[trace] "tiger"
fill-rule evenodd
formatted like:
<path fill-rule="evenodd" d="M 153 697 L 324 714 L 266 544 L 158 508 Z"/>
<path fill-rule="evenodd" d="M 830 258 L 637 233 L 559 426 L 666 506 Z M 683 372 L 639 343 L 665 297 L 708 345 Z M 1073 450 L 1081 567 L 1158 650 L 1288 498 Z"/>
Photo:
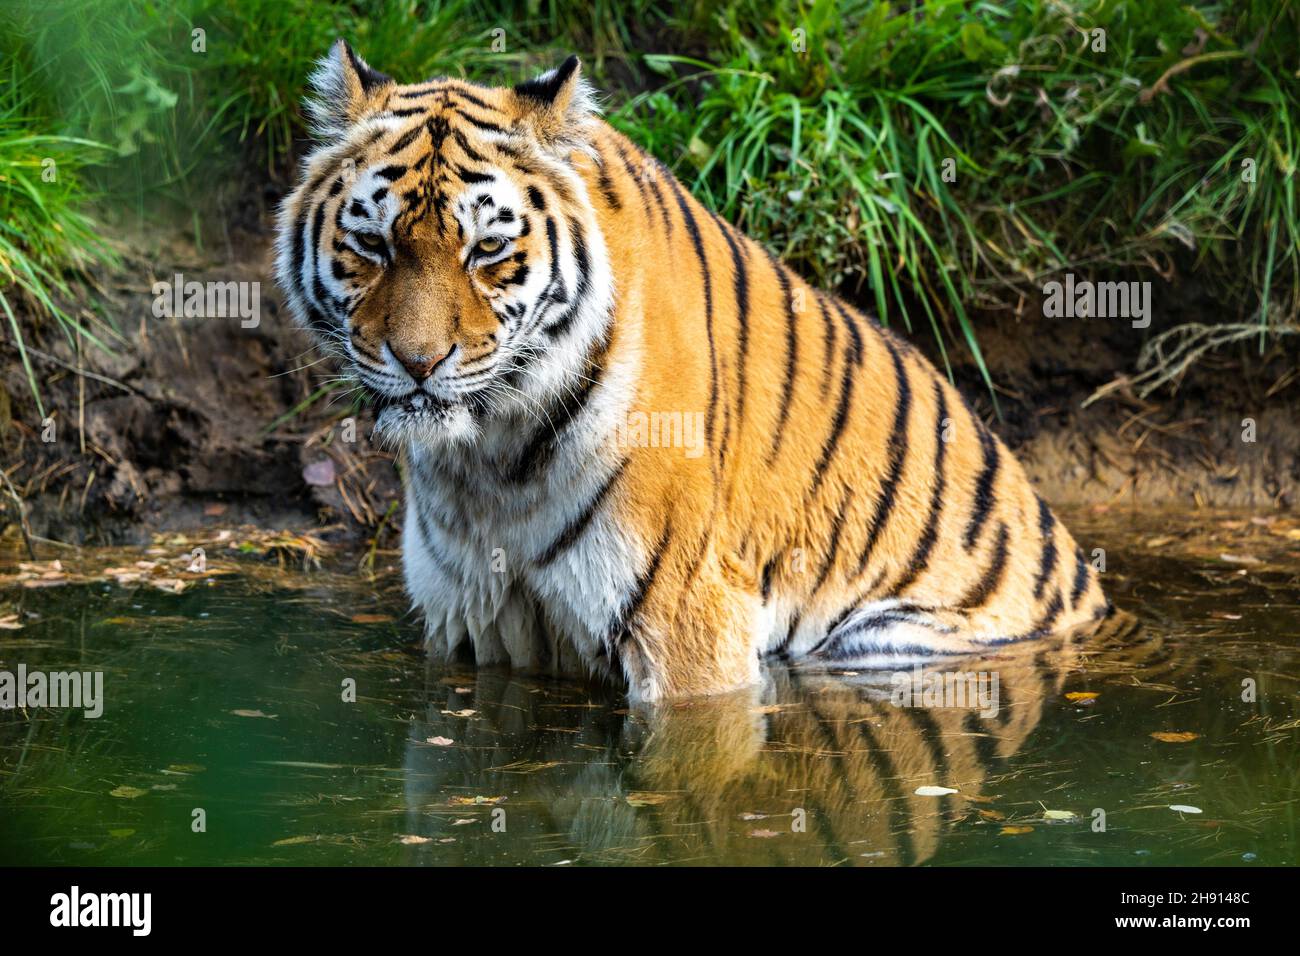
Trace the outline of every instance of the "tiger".
<path fill-rule="evenodd" d="M 292 314 L 343 367 L 373 404 L 375 437 L 396 449 L 405 502 L 401 536 L 404 581 L 432 651 L 525 670 L 595 673 L 622 682 L 634 704 L 716 694 L 758 684 L 763 660 L 790 660 L 833 668 L 888 667 L 1045 636 L 1104 618 L 1112 611 L 1093 567 L 1006 446 L 914 345 L 843 299 L 814 286 L 693 197 L 668 168 L 606 122 L 577 57 L 513 87 L 489 87 L 454 77 L 399 84 L 339 40 L 316 66 L 306 107 L 315 139 L 277 218 L 276 274 Z"/>

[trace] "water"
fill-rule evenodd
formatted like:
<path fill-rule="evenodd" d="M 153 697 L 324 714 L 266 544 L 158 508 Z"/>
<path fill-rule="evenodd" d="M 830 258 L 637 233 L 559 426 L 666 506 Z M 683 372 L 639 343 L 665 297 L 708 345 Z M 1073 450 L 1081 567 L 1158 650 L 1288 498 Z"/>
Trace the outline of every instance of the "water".
<path fill-rule="evenodd" d="M 0 631 L 0 669 L 103 670 L 106 700 L 102 718 L 56 709 L 0 712 L 0 864 L 142 864 L 647 865 L 672 864 L 949 865 L 1277 865 L 1297 862 L 1300 695 L 1300 532 L 1295 525 L 1234 515 L 1135 518 L 1116 514 L 1073 517 L 1084 547 L 1106 547 L 1108 591 L 1146 626 L 1137 639 L 1025 645 L 944 668 L 998 676 L 997 713 L 983 716 L 966 706 L 895 706 L 890 674 L 827 675 L 776 668 L 759 691 L 636 711 L 613 689 L 426 663 L 392 572 L 376 577 L 283 570 L 212 547 L 213 567 L 237 572 L 194 581 L 180 594 L 130 581 L 134 560 L 189 551 L 179 539 L 146 554 L 81 555 L 64 566 L 118 564 L 109 580 L 48 572 L 54 587 L 23 587 L 10 560 L 0 614 L 23 628 Z M 356 702 L 344 701 L 347 679 L 356 681 Z M 924 796 L 929 786 L 958 792 Z"/>

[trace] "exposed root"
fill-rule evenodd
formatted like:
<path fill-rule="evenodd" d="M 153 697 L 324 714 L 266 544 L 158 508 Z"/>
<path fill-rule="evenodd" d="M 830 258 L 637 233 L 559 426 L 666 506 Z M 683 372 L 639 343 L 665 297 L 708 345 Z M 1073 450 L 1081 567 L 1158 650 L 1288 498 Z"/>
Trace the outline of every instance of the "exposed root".
<path fill-rule="evenodd" d="M 1096 390 L 1081 404 L 1085 407 L 1120 390 L 1129 390 L 1139 398 L 1144 398 L 1163 386 L 1177 379 L 1206 353 L 1226 345 L 1261 335 L 1261 326 L 1257 323 L 1235 323 L 1216 325 L 1185 323 L 1162 333 L 1145 344 L 1136 362 L 1139 372 L 1134 375 L 1122 375 Z M 1300 325 L 1273 325 L 1267 331 L 1276 336 L 1300 333 Z"/>

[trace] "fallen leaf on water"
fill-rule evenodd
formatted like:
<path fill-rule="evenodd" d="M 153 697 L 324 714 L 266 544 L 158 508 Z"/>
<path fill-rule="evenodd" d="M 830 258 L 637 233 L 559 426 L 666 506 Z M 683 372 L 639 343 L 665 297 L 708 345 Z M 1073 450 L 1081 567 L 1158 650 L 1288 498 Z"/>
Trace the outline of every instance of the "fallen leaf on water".
<path fill-rule="evenodd" d="M 477 711 L 473 709 L 463 709 L 455 711 L 447 710 L 442 710 L 440 714 L 464 718 L 465 717 L 471 717 L 477 713 Z"/>
<path fill-rule="evenodd" d="M 18 616 L 16 613 L 0 617 L 0 629 L 13 631 L 22 629 L 23 625 L 18 620 Z"/>
<path fill-rule="evenodd" d="M 1099 692 L 1072 692 L 1065 694 L 1067 700 L 1078 702 L 1081 701 L 1091 701 L 1096 700 L 1099 696 Z"/>
<path fill-rule="evenodd" d="M 1182 732 L 1154 732 L 1149 735 L 1159 741 L 1167 743 L 1185 743 L 1193 741 L 1199 738 L 1200 734 L 1193 732 L 1184 731 Z"/>
<path fill-rule="evenodd" d="M 432 838 L 415 835 L 400 835 L 399 842 L 404 845 L 418 845 L 432 842 Z"/>
<path fill-rule="evenodd" d="M 672 797 L 670 794 L 649 792 L 632 792 L 627 795 L 626 802 L 631 806 L 648 806 L 659 805 L 668 802 Z"/>
<path fill-rule="evenodd" d="M 1199 814 L 1203 812 L 1200 808 L 1188 805 L 1170 805 L 1169 809 L 1177 812 L 1184 813 Z"/>
<path fill-rule="evenodd" d="M 561 761 L 536 761 L 521 760 L 489 769 L 496 771 L 518 773 L 533 773 L 561 765 Z"/>
<path fill-rule="evenodd" d="M 1031 826 L 1004 826 L 1000 831 L 1000 835 L 1019 835 L 1032 832 L 1034 828 Z"/>
<path fill-rule="evenodd" d="M 372 613 L 359 613 L 351 616 L 350 621 L 354 623 L 363 624 L 369 624 L 388 623 L 394 621 L 394 617 L 386 614 Z"/>
<path fill-rule="evenodd" d="M 749 836 L 756 838 L 773 838 L 781 835 L 776 831 L 764 829 L 757 829 L 750 831 Z"/>
<path fill-rule="evenodd" d="M 189 774 L 202 772 L 206 769 L 203 765 L 193 764 L 171 764 L 162 772 L 177 774 Z"/>
<path fill-rule="evenodd" d="M 941 796 L 958 793 L 959 791 L 955 789 L 946 787 L 926 785 L 917 788 L 914 793 L 921 796 Z"/>
<path fill-rule="evenodd" d="M 454 692 L 460 694 L 465 694 L 474 692 L 472 687 L 462 687 L 458 686 L 453 688 Z"/>
<path fill-rule="evenodd" d="M 435 737 L 426 738 L 426 743 L 442 747 L 452 746 L 455 743 L 453 739 L 440 736 L 433 736 Z"/>
<path fill-rule="evenodd" d="M 278 715 L 267 714 L 259 710 L 236 709 L 230 712 L 232 715 L 249 718 L 256 718 L 275 719 Z"/>
<path fill-rule="evenodd" d="M 124 785 L 116 788 L 109 792 L 112 796 L 125 799 L 135 799 L 148 793 L 147 790 Z"/>
<path fill-rule="evenodd" d="M 1215 619 L 1231 621 L 1237 621 L 1242 619 L 1242 615 L 1234 613 L 1218 611 L 1211 612 L 1210 616 Z"/>
<path fill-rule="evenodd" d="M 1005 814 L 999 811 L 991 810 L 979 809 L 978 812 L 980 816 L 986 819 L 994 821 L 1001 821 L 1006 819 Z"/>
<path fill-rule="evenodd" d="M 494 805 L 506 801 L 507 796 L 486 797 L 479 795 L 471 797 L 465 796 L 453 796 L 448 801 L 448 805 L 453 806 L 458 806 L 481 805 L 485 804 Z"/>
<path fill-rule="evenodd" d="M 1064 821 L 1077 819 L 1077 815 L 1074 812 L 1066 810 L 1044 810 L 1043 816 L 1045 820 L 1052 821 Z"/>
<path fill-rule="evenodd" d="M 317 838 L 313 836 L 302 835 L 283 839 L 274 842 L 271 846 L 285 846 L 305 844 L 315 842 Z"/>
<path fill-rule="evenodd" d="M 1240 555 L 1236 555 L 1225 553 L 1221 553 L 1218 558 L 1226 563 L 1239 564 L 1259 564 L 1263 563 L 1261 559 L 1255 556 L 1247 554 Z"/>
<path fill-rule="evenodd" d="M 150 789 L 154 791 L 173 791 L 178 789 L 176 784 L 153 784 Z"/>
<path fill-rule="evenodd" d="M 441 844 L 447 844 L 456 842 L 456 838 L 452 837 L 447 837 L 437 840 Z"/>
<path fill-rule="evenodd" d="M 112 829 L 108 831 L 108 837 L 116 839 L 121 839 L 129 837 L 135 834 L 136 830 L 132 829 Z"/>
<path fill-rule="evenodd" d="M 740 815 L 740 819 L 744 821 L 755 821 L 767 818 L 770 815 L 758 813 L 746 812 Z"/>
<path fill-rule="evenodd" d="M 458 818 L 451 822 L 451 826 L 459 826 L 477 823 L 478 820 L 470 818 Z"/>

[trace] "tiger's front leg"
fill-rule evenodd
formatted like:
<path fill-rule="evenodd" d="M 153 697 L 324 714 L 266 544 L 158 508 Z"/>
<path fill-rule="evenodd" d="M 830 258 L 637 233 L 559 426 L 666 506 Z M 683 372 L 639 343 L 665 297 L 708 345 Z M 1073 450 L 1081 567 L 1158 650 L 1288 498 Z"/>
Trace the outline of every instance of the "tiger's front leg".
<path fill-rule="evenodd" d="M 628 679 L 629 695 L 634 703 L 659 701 L 670 698 L 721 694 L 760 683 L 761 676 L 758 650 L 761 601 L 755 591 L 736 579 L 735 571 L 710 550 L 696 567 L 687 553 L 664 557 L 638 609 L 627 621 L 615 649 Z"/>

